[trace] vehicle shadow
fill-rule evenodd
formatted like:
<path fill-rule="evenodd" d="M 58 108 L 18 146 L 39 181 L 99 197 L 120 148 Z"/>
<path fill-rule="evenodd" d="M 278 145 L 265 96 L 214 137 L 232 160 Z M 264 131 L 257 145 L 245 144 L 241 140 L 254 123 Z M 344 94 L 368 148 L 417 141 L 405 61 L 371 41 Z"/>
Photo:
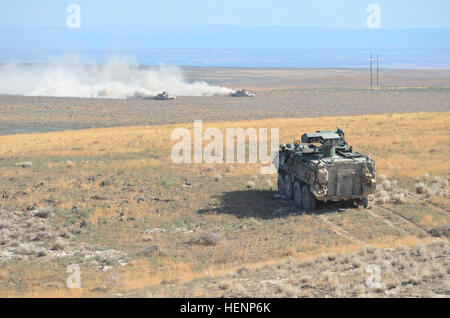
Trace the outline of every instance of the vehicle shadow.
<path fill-rule="evenodd" d="M 243 190 L 226 192 L 216 196 L 219 200 L 219 205 L 212 208 L 206 208 L 198 210 L 197 213 L 202 214 L 228 214 L 236 216 L 238 218 L 248 218 L 252 217 L 258 219 L 265 219 L 284 218 L 291 215 L 310 214 L 317 214 L 343 212 L 345 210 L 356 207 L 347 202 L 335 202 L 319 203 L 314 211 L 307 211 L 297 208 L 292 200 L 288 200 L 278 195 L 276 191 L 266 190 Z"/>

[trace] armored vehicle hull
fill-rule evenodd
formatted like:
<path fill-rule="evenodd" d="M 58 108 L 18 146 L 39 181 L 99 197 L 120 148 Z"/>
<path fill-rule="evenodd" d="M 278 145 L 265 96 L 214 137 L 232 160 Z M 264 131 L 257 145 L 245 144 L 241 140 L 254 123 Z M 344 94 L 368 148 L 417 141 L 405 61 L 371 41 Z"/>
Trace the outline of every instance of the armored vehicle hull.
<path fill-rule="evenodd" d="M 166 92 L 163 92 L 158 94 L 152 99 L 157 100 L 174 100 L 177 98 L 174 96 L 170 95 Z"/>
<path fill-rule="evenodd" d="M 246 90 L 238 90 L 230 94 L 230 96 L 235 97 L 254 97 L 255 95 L 255 94 L 250 92 Z"/>
<path fill-rule="evenodd" d="M 376 167 L 374 161 L 367 156 L 361 154 L 348 147 L 343 131 L 339 129 L 335 132 L 331 131 L 320 131 L 316 133 L 302 135 L 302 143 L 298 140 L 288 145 L 280 145 L 278 176 L 278 187 L 279 193 L 294 201 L 298 207 L 310 210 L 315 208 L 317 201 L 332 201 L 351 200 L 358 204 L 368 205 L 368 195 L 374 192 L 376 187 L 375 174 Z M 321 142 L 322 146 L 314 145 Z"/>

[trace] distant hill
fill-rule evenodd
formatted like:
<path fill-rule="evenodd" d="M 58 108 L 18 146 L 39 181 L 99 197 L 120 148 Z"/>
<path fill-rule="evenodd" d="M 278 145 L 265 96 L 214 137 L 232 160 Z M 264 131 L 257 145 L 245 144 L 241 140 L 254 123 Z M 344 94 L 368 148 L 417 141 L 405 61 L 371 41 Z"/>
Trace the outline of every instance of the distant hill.
<path fill-rule="evenodd" d="M 79 30 L 58 27 L 32 28 L 0 28 L 0 62 L 8 62 L 15 59 L 24 62 L 48 62 L 62 56 L 71 55 L 79 56 L 85 63 L 103 63 L 111 56 L 135 57 L 138 64 L 150 65 L 163 63 L 173 65 L 271 67 L 367 67 L 369 54 L 379 54 L 384 68 L 450 68 L 450 30 L 406 30 L 370 29 L 360 30 L 288 27 L 245 27 L 212 25 L 204 26 L 105 27 L 83 27 Z"/>

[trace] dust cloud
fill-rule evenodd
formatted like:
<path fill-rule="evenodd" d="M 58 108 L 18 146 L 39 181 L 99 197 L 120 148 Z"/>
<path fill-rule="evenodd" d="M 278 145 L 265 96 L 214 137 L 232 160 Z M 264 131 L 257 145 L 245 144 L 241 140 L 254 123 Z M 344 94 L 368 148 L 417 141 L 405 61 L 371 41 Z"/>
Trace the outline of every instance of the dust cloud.
<path fill-rule="evenodd" d="M 90 65 L 82 64 L 78 60 L 60 61 L 49 64 L 26 64 L 15 62 L 0 65 L 0 94 L 35 96 L 76 97 L 87 98 L 149 98 L 163 91 L 168 91 L 171 95 L 182 96 L 208 96 L 229 94 L 233 90 L 223 87 L 210 85 L 204 81 L 189 82 L 184 78 L 181 68 L 172 66 L 140 67 L 127 60 L 115 58 L 104 65 Z"/>

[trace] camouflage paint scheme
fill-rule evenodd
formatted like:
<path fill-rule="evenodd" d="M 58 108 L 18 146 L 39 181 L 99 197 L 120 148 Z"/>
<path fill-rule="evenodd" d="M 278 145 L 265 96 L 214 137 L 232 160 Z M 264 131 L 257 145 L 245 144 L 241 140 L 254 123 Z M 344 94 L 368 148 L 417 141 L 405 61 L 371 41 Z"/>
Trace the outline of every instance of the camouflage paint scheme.
<path fill-rule="evenodd" d="M 375 175 L 376 171 L 376 162 L 365 155 L 353 151 L 353 147 L 349 147 L 345 139 L 345 132 L 339 128 L 335 131 L 320 131 L 303 135 L 300 139 L 289 145 L 281 144 L 279 152 L 278 187 L 280 193 L 295 201 L 298 206 L 308 210 L 314 209 L 317 201 L 329 201 L 352 200 L 358 204 L 368 205 L 368 195 L 374 192 L 376 187 Z"/>

